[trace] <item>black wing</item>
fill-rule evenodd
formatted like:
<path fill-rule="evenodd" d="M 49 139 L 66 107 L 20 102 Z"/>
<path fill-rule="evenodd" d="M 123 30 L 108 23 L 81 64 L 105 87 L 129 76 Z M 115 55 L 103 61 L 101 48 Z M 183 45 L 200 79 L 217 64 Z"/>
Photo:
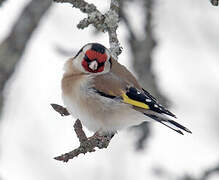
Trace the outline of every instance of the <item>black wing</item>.
<path fill-rule="evenodd" d="M 176 118 L 176 116 L 168 110 L 165 108 L 160 104 L 158 102 L 150 93 L 143 89 L 142 88 L 143 92 L 136 89 L 137 88 L 131 87 L 127 87 L 126 90 L 125 94 L 132 100 L 133 100 L 146 104 L 149 108 L 151 110 L 158 113 L 162 113 Z M 95 92 L 104 97 L 114 99 L 119 99 L 123 97 L 118 96 L 110 95 L 98 90 L 94 88 L 92 88 Z"/>
<path fill-rule="evenodd" d="M 143 92 L 140 91 L 133 87 L 129 87 L 128 89 L 127 87 L 127 91 L 126 94 L 129 98 L 134 100 L 137 101 L 141 102 L 149 106 L 150 110 L 154 111 L 158 113 L 162 113 L 173 117 L 176 118 L 176 116 L 175 115 L 165 108 L 160 104 L 158 102 L 150 93 L 143 89 L 142 88 Z"/>

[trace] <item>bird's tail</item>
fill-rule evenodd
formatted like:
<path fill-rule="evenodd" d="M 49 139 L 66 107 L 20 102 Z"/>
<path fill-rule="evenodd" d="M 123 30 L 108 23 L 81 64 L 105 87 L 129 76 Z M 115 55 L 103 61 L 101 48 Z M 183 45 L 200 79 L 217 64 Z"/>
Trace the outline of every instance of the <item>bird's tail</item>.
<path fill-rule="evenodd" d="M 189 133 L 192 133 L 189 129 L 183 126 L 175 121 L 172 120 L 167 118 L 164 118 L 160 116 L 154 114 L 150 114 L 144 113 L 144 115 L 145 115 L 164 125 L 177 132 L 183 135 L 183 132 L 180 130 L 183 130 Z"/>

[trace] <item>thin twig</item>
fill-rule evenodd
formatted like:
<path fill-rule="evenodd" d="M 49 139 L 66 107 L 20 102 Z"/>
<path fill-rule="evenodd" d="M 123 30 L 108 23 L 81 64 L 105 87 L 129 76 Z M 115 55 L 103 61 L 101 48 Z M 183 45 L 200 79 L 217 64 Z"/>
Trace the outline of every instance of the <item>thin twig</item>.
<path fill-rule="evenodd" d="M 74 125 L 74 130 L 79 140 L 80 144 L 80 146 L 72 151 L 69 152 L 56 157 L 54 159 L 65 162 L 67 162 L 80 154 L 84 154 L 90 152 L 95 152 L 95 149 L 96 147 L 100 149 L 107 148 L 110 142 L 114 135 L 115 134 L 108 134 L 103 136 L 96 132 L 94 135 L 88 138 L 83 130 L 83 128 L 80 120 L 78 119 L 77 119 Z M 51 105 L 55 111 L 61 114 L 61 116 L 66 116 L 70 114 L 67 110 L 67 109 L 57 104 L 51 104 Z"/>
<path fill-rule="evenodd" d="M 79 119 L 77 119 L 74 125 L 74 129 L 78 138 L 80 143 L 82 143 L 88 140 L 88 139 L 82 128 L 82 125 Z"/>
<path fill-rule="evenodd" d="M 67 109 L 57 104 L 51 104 L 51 105 L 56 112 L 57 110 L 58 114 L 59 112 L 61 116 L 66 116 L 70 115 L 70 114 Z"/>

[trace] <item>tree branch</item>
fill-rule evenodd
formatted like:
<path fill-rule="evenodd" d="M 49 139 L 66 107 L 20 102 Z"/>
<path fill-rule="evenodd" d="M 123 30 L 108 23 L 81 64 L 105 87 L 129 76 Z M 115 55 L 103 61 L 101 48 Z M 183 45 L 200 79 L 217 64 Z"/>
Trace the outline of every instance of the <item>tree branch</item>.
<path fill-rule="evenodd" d="M 87 18 L 82 19 L 77 26 L 79 29 L 83 29 L 87 27 L 91 24 L 99 31 L 104 32 L 108 32 L 111 55 L 116 59 L 118 59 L 118 57 L 121 53 L 122 48 L 120 46 L 116 31 L 118 27 L 119 19 L 119 0 L 111 0 L 110 8 L 104 15 L 99 11 L 94 4 L 90 4 L 83 0 L 53 0 L 56 2 L 65 3 L 69 3 L 73 5 L 73 7 L 80 9 L 80 11 L 87 14 Z M 94 152 L 96 147 L 100 149 L 107 148 L 111 140 L 114 135 L 111 134 L 103 136 L 96 132 L 92 137 L 88 138 L 87 137 L 82 128 L 80 120 L 79 119 L 75 121 L 74 129 L 80 142 L 80 146 L 72 151 L 69 152 L 57 157 L 54 159 L 66 162 L 82 153 L 84 154 L 88 152 Z M 59 105 L 55 104 L 51 104 L 55 111 L 59 112 L 62 116 L 69 115 L 67 109 Z"/>
<path fill-rule="evenodd" d="M 2 4 L 3 4 L 5 0 L 0 0 L 0 6 L 2 6 Z"/>
<path fill-rule="evenodd" d="M 96 147 L 100 149 L 107 148 L 109 144 L 111 139 L 113 138 L 114 134 L 101 135 L 97 132 L 92 136 L 88 138 L 83 130 L 82 125 L 79 119 L 77 119 L 74 125 L 74 130 L 79 140 L 80 144 L 80 146 L 72 151 L 69 152 L 56 157 L 54 159 L 65 162 L 67 162 L 80 154 L 85 154 L 89 152 L 95 152 L 95 149 Z M 51 105 L 55 111 L 57 111 L 62 116 L 66 116 L 70 115 L 66 108 L 56 104 L 51 104 Z"/>
<path fill-rule="evenodd" d="M 155 175 L 156 175 L 162 178 L 168 179 L 185 180 L 207 180 L 211 178 L 211 176 L 217 173 L 219 176 L 219 164 L 216 164 L 214 167 L 210 168 L 207 169 L 203 171 L 199 177 L 195 176 L 191 173 L 181 176 L 178 176 L 174 174 L 171 172 L 170 172 L 164 168 L 160 168 L 160 167 L 154 169 L 154 171 Z"/>
<path fill-rule="evenodd" d="M 119 40 L 118 40 L 116 31 L 118 27 L 119 19 L 119 4 L 120 0 L 111 0 L 110 9 L 105 15 L 107 17 L 106 20 L 107 28 L 109 37 L 110 49 L 114 58 L 117 59 L 117 57 L 121 54 L 122 50 L 122 48 L 120 46 Z"/>
<path fill-rule="evenodd" d="M 218 173 L 219 175 L 219 165 L 218 163 L 215 167 L 207 169 L 206 172 L 205 170 L 203 174 L 200 178 L 200 180 L 206 180 L 210 178 L 210 176 L 216 173 Z"/>
<path fill-rule="evenodd" d="M 127 1 L 123 0 L 122 0 L 121 4 L 121 14 L 120 12 L 121 17 L 124 21 L 129 33 L 129 41 L 133 57 L 132 60 L 132 64 L 140 82 L 143 86 L 147 88 L 148 91 L 156 97 L 157 97 L 160 103 L 165 105 L 169 104 L 165 96 L 161 93 L 157 84 L 156 75 L 154 74 L 153 67 L 153 62 L 152 55 L 153 51 L 156 46 L 156 42 L 155 37 L 153 30 L 153 25 L 154 15 L 153 17 L 154 6 L 155 0 L 143 0 L 139 2 L 143 3 L 145 13 L 143 14 L 145 21 L 144 27 L 144 31 L 145 37 L 143 38 L 139 38 L 135 35 L 133 27 L 131 27 L 131 25 L 128 20 L 125 16 L 125 8 L 124 3 Z M 138 149 L 140 149 L 144 147 L 143 143 L 144 143 L 150 133 L 150 128 L 148 127 L 148 123 L 143 122 L 141 126 L 137 126 L 137 130 L 140 131 L 141 136 L 138 141 L 137 145 Z"/>
<path fill-rule="evenodd" d="M 67 111 L 67 109 L 57 104 L 51 104 L 51 105 L 56 112 L 60 113 L 61 116 L 67 116 L 71 114 Z"/>
<path fill-rule="evenodd" d="M 0 100 L 0 109 L 2 108 L 3 100 L 3 89 L 7 81 L 11 76 L 13 73 L 17 63 L 18 63 L 22 56 L 28 42 L 31 36 L 38 25 L 41 19 L 45 13 L 49 8 L 51 5 L 51 0 L 32 0 L 24 9 L 13 26 L 11 31 L 7 37 L 5 39 L 0 45 Z"/>
<path fill-rule="evenodd" d="M 218 6 L 219 4 L 219 0 L 210 0 L 211 4 L 214 6 Z"/>
<path fill-rule="evenodd" d="M 77 26 L 79 29 L 83 29 L 87 27 L 91 24 L 99 31 L 104 32 L 108 32 L 109 38 L 110 48 L 112 56 L 116 59 L 118 59 L 118 56 L 121 54 L 122 50 L 119 41 L 117 37 L 116 31 L 118 27 L 119 17 L 118 12 L 119 14 L 119 0 L 111 0 L 110 9 L 104 14 L 103 14 L 98 10 L 94 4 L 90 4 L 83 0 L 54 0 L 55 2 L 66 3 L 70 3 L 76 8 L 80 9 L 82 12 L 87 14 L 88 16 L 82 20 L 81 20 Z"/>

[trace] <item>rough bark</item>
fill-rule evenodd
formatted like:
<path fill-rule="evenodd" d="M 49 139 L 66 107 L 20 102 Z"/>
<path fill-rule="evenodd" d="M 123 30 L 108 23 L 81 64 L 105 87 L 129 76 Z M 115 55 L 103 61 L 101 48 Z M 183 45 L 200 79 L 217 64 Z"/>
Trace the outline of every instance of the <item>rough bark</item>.
<path fill-rule="evenodd" d="M 89 25 L 93 25 L 98 31 L 104 32 L 108 32 L 110 48 L 112 56 L 116 59 L 118 58 L 118 55 L 120 55 L 122 51 L 120 50 L 122 49 L 119 42 L 116 31 L 118 27 L 119 17 L 118 12 L 119 14 L 119 1 L 121 0 L 111 0 L 110 7 L 110 9 L 104 14 L 103 14 L 98 10 L 94 4 L 90 4 L 83 0 L 54 0 L 55 2 L 66 3 L 71 3 L 75 9 L 76 8 L 77 8 L 82 12 L 87 14 L 87 18 L 85 18 L 79 22 L 80 23 L 76 26 L 80 29 L 83 29 L 89 26 Z"/>

